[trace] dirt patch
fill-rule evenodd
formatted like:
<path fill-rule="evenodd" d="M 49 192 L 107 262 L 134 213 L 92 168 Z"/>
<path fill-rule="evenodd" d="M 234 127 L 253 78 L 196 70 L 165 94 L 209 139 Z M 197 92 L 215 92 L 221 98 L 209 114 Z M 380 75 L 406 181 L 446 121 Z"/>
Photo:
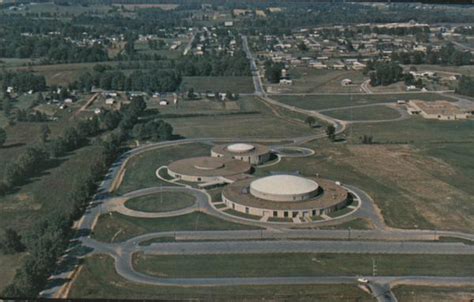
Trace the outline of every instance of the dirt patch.
<path fill-rule="evenodd" d="M 437 175 L 453 175 L 457 172 L 449 165 L 441 160 L 426 156 L 409 146 L 349 146 L 350 156 L 342 158 L 344 162 L 371 178 L 376 179 L 400 192 L 399 198 L 409 202 L 413 207 L 403 211 L 416 211 L 428 221 L 434 225 L 444 228 L 453 227 L 463 229 L 470 226 L 474 228 L 474 223 L 466 214 L 466 205 L 474 200 L 470 195 L 463 191 L 438 178 Z"/>

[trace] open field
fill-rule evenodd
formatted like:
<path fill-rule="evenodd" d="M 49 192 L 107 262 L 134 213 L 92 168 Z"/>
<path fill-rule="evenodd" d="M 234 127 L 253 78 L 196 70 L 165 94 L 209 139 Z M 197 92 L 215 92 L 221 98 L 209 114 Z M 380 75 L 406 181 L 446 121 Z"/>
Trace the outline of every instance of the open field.
<path fill-rule="evenodd" d="M 207 117 L 193 117 L 166 119 L 174 128 L 176 133 L 188 137 L 213 137 L 236 138 L 242 137 L 261 138 L 281 138 L 296 137 L 319 133 L 319 129 L 311 129 L 302 123 L 293 121 L 284 117 L 276 117 L 267 106 L 255 98 L 242 98 L 239 100 L 242 111 L 257 111 L 261 113 L 255 114 L 235 115 Z"/>
<path fill-rule="evenodd" d="M 32 62 L 33 62 L 32 59 L 11 58 L 0 58 L 0 67 L 10 68 L 11 67 L 17 67 L 24 66 Z"/>
<path fill-rule="evenodd" d="M 149 219 L 136 218 L 127 216 L 117 213 L 106 214 L 101 216 L 94 231 L 93 237 L 99 241 L 110 242 L 118 242 L 126 240 L 139 235 L 155 232 L 176 231 L 192 231 L 215 230 L 247 230 L 256 229 L 255 227 L 243 225 L 225 221 L 199 212 L 169 218 Z"/>
<path fill-rule="evenodd" d="M 184 193 L 168 192 L 163 192 L 155 195 L 140 197 L 129 200 L 125 203 L 126 207 L 134 210 L 148 212 L 164 212 L 177 210 L 191 206 L 196 202 L 193 196 Z"/>
<path fill-rule="evenodd" d="M 277 166 L 257 169 L 257 175 L 264 175 L 271 171 L 299 171 L 305 175 L 311 176 L 317 173 L 322 177 L 357 186 L 367 192 L 380 207 L 386 221 L 390 226 L 406 228 L 421 228 L 462 230 L 470 232 L 474 226 L 473 188 L 469 184 L 474 174 L 474 169 L 467 159 L 473 156 L 473 143 L 458 144 L 440 143 L 413 145 L 394 144 L 384 145 L 350 145 L 332 144 L 322 141 L 307 146 L 316 149 L 316 155 L 304 158 L 283 158 Z M 398 140 L 409 140 L 411 135 L 421 135 L 416 128 L 407 126 L 406 130 L 392 127 L 390 133 L 398 133 Z M 432 140 L 438 133 L 437 141 L 448 139 L 450 132 L 446 123 L 432 129 Z M 463 128 L 458 127 L 451 129 L 460 137 L 452 137 L 454 141 L 469 133 L 469 127 Z M 387 131 L 391 128 L 378 125 L 373 127 Z M 378 141 L 379 135 L 370 131 L 369 133 Z M 363 134 L 355 133 L 354 138 Z M 458 145 L 465 146 L 457 149 Z M 392 123 L 398 125 L 403 123 Z"/>
<path fill-rule="evenodd" d="M 68 298 L 79 298 L 136 299 L 146 299 L 183 300 L 194 299 L 198 300 L 253 301 L 271 300 L 312 301 L 318 300 L 331 302 L 340 301 L 373 301 L 371 296 L 353 285 L 313 285 L 275 286 L 243 286 L 221 287 L 162 287 L 142 285 L 129 282 L 117 275 L 114 269 L 112 257 L 97 255 L 86 259 L 82 270 L 72 287 Z"/>
<path fill-rule="evenodd" d="M 451 99 L 434 93 L 407 93 L 403 94 L 369 95 L 349 95 L 328 95 L 306 96 L 272 96 L 272 98 L 286 104 L 309 110 L 319 110 L 349 106 L 364 105 L 378 103 L 392 103 L 398 100 L 408 100 L 415 99 L 428 101 L 443 100 L 451 101 Z"/>
<path fill-rule="evenodd" d="M 162 148 L 146 152 L 136 156 L 129 161 L 125 171 L 125 175 L 117 193 L 121 194 L 143 188 L 162 185 L 171 185 L 170 183 L 161 181 L 155 174 L 157 169 L 162 166 L 167 165 L 172 162 L 184 158 L 210 155 L 210 146 L 202 144 L 185 144 L 171 147 Z"/>
<path fill-rule="evenodd" d="M 365 120 L 376 120 L 395 119 L 400 117 L 400 113 L 394 109 L 390 108 L 386 106 L 373 106 L 369 107 L 358 108 L 346 109 L 338 109 L 325 112 L 323 114 L 342 120 L 352 121 Z"/>
<path fill-rule="evenodd" d="M 191 257 L 187 255 L 145 255 L 141 252 L 133 255 L 133 267 L 139 272 L 160 277 L 179 278 L 183 277 L 192 278 L 221 277 L 264 277 L 305 276 L 334 276 L 343 275 L 347 276 L 368 275 L 372 274 L 372 260 L 377 264 L 377 272 L 378 276 L 391 275 L 453 276 L 474 276 L 474 256 L 446 255 L 435 255 L 428 257 L 421 255 L 378 255 L 334 254 L 273 254 L 195 255 Z"/>
<path fill-rule="evenodd" d="M 397 286 L 392 290 L 395 295 L 399 301 L 414 302 L 427 301 L 431 302 L 440 301 L 471 301 L 474 297 L 474 287 L 442 287 L 408 286 L 402 285 L 404 286 Z"/>
<path fill-rule="evenodd" d="M 152 98 L 147 101 L 148 108 L 157 108 L 161 114 L 166 115 L 172 114 L 177 115 L 183 114 L 188 115 L 195 115 L 200 114 L 204 115 L 215 114 L 224 114 L 235 113 L 240 111 L 240 105 L 238 101 L 228 101 L 224 102 L 206 99 L 198 100 L 182 100 L 178 102 L 177 106 L 171 103 L 166 106 L 160 106 L 156 100 Z"/>
<path fill-rule="evenodd" d="M 278 91 L 296 93 L 323 93 L 346 92 L 360 92 L 360 84 L 366 79 L 360 71 L 334 70 L 321 70 L 305 67 L 290 68 L 290 77 L 293 81 L 293 85 L 287 86 L 276 84 L 266 85 L 273 92 Z M 353 81 L 353 85 L 349 86 L 342 86 L 340 82 L 344 79 L 350 79 Z"/>
<path fill-rule="evenodd" d="M 180 4 L 113 4 L 113 6 L 119 7 L 123 7 L 127 10 L 145 9 L 152 8 L 158 8 L 164 10 L 172 10 L 176 9 L 179 5 Z"/>
<path fill-rule="evenodd" d="M 46 79 L 47 85 L 57 85 L 66 86 L 71 83 L 77 80 L 83 72 L 91 71 L 94 65 L 99 64 L 113 64 L 115 63 L 99 62 L 95 62 L 93 63 L 85 63 L 65 64 L 43 65 L 38 65 L 30 67 L 20 67 L 15 70 L 22 71 L 31 71 L 35 73 L 43 75 Z"/>
<path fill-rule="evenodd" d="M 252 93 L 254 89 L 252 78 L 249 76 L 239 76 L 217 77 L 183 77 L 183 81 L 181 87 L 181 91 L 186 91 L 193 87 L 195 92 L 200 92 L 204 93 L 208 91 L 215 92 L 224 92 L 229 91 L 233 93 Z"/>

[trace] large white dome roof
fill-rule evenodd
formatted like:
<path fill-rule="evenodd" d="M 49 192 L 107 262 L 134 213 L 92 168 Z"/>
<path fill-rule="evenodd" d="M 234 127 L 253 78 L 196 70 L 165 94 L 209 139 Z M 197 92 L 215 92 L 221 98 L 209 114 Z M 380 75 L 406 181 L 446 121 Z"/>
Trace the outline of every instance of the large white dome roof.
<path fill-rule="evenodd" d="M 240 143 L 235 143 L 237 144 L 232 144 L 227 147 L 228 151 L 236 153 L 242 153 L 251 151 L 255 149 L 255 146 L 254 146 L 250 144 Z"/>
<path fill-rule="evenodd" d="M 253 181 L 250 185 L 250 192 L 257 197 L 271 200 L 273 198 L 276 200 L 286 199 L 284 200 L 292 200 L 294 196 L 312 195 L 318 190 L 319 186 L 316 182 L 310 179 L 298 176 L 290 175 L 276 175 L 265 177 Z"/>

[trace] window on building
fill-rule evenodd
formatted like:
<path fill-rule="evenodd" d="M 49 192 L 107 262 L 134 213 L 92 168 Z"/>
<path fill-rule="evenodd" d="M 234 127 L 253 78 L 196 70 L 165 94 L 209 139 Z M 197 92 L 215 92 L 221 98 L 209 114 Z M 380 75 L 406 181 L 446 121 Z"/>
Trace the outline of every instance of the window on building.
<path fill-rule="evenodd" d="M 277 211 L 273 211 L 273 217 L 278 217 L 278 212 Z"/>

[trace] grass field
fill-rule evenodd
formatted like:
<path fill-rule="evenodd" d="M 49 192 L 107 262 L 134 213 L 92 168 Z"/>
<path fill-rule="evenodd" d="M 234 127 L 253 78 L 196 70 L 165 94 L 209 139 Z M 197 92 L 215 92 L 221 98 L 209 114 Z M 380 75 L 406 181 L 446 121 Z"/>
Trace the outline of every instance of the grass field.
<path fill-rule="evenodd" d="M 111 6 L 101 5 L 90 5 L 86 6 L 78 5 L 57 5 L 52 2 L 45 3 L 32 3 L 26 6 L 26 10 L 13 12 L 18 14 L 31 13 L 47 13 L 61 15 L 78 15 L 84 13 L 96 13 L 101 14 L 109 12 L 111 10 Z"/>
<path fill-rule="evenodd" d="M 452 102 L 452 99 L 440 96 L 438 94 L 430 93 L 405 93 L 406 94 L 364 95 L 342 95 L 335 95 L 289 96 L 272 96 L 272 98 L 286 104 L 309 110 L 317 110 L 342 107 L 349 106 L 364 105 L 378 103 L 392 103 L 398 100 L 407 100 L 416 99 L 428 101 L 432 101 L 444 99 Z"/>
<path fill-rule="evenodd" d="M 125 203 L 125 206 L 131 209 L 139 211 L 150 212 L 164 212 L 177 210 L 185 208 L 192 206 L 195 202 L 195 198 L 189 194 L 172 192 L 165 192 L 157 194 L 150 196 L 139 197 L 129 200 Z"/>
<path fill-rule="evenodd" d="M 183 145 L 173 146 L 149 151 L 134 157 L 129 161 L 126 167 L 125 175 L 121 184 L 117 191 L 118 194 L 121 194 L 143 188 L 162 185 L 171 185 L 167 182 L 164 182 L 157 178 L 156 171 L 159 167 L 166 165 L 176 160 L 185 158 L 210 155 L 210 146 L 202 144 L 185 144 Z"/>
<path fill-rule="evenodd" d="M 474 297 L 474 287 L 438 287 L 416 286 L 406 286 L 404 285 L 395 287 L 392 291 L 395 295 L 399 301 L 413 302 L 428 301 L 432 302 L 439 301 L 439 302 L 446 301 L 471 301 Z"/>
<path fill-rule="evenodd" d="M 366 79 L 361 72 L 357 71 L 337 70 L 321 70 L 305 67 L 290 68 L 290 77 L 293 81 L 293 85 L 289 86 L 271 85 L 266 86 L 273 92 L 278 91 L 290 93 L 324 93 L 347 92 L 360 92 L 360 84 Z M 340 82 L 344 79 L 350 79 L 353 81 L 353 85 L 349 86 L 342 86 Z"/>
<path fill-rule="evenodd" d="M 80 75 L 85 72 L 91 71 L 94 65 L 99 64 L 113 64 L 115 63 L 101 62 L 95 62 L 93 63 L 86 63 L 64 64 L 42 65 L 38 65 L 30 67 L 22 67 L 16 68 L 16 70 L 29 71 L 45 76 L 47 84 L 48 86 L 55 85 L 67 86 L 71 83 L 79 79 Z"/>
<path fill-rule="evenodd" d="M 250 93 L 254 92 L 254 87 L 252 77 L 248 76 L 239 76 L 217 77 L 197 77 L 183 77 L 183 81 L 181 87 L 181 91 L 186 91 L 193 87 L 195 92 L 200 92 L 204 93 L 208 91 L 215 92 L 224 92 L 229 91 L 233 93 Z"/>
<path fill-rule="evenodd" d="M 341 120 L 355 121 L 366 120 L 378 120 L 395 119 L 401 116 L 399 112 L 394 109 L 390 108 L 386 106 L 372 106 L 370 107 L 357 108 L 347 109 L 338 109 L 329 111 L 325 111 L 324 114 Z"/>
<path fill-rule="evenodd" d="M 255 98 L 241 98 L 239 102 L 242 111 L 259 111 L 259 114 L 234 115 L 209 117 L 193 117 L 166 119 L 172 125 L 177 133 L 186 137 L 196 137 L 251 138 L 283 138 L 298 137 L 306 135 L 319 133 L 321 129 L 311 129 L 302 123 L 294 121 L 285 117 L 278 117 L 273 114 L 270 109 L 260 101 Z"/>
<path fill-rule="evenodd" d="M 101 216 L 94 231 L 94 238 L 101 241 L 108 242 L 117 242 L 126 240 L 139 235 L 155 232 L 178 231 L 191 231 L 214 230 L 246 230 L 257 229 L 254 227 L 229 222 L 198 212 L 175 217 L 154 219 L 145 219 L 129 217 L 118 213 L 106 214 Z"/>
<path fill-rule="evenodd" d="M 82 270 L 72 287 L 68 298 L 111 299 L 147 299 L 180 300 L 235 301 L 260 301 L 264 300 L 277 301 L 315 301 L 315 300 L 332 302 L 341 301 L 353 302 L 358 301 L 373 301 L 371 296 L 353 285 L 317 285 L 267 286 L 242 286 L 220 287 L 181 287 L 149 286 L 129 282 L 117 275 L 114 269 L 112 257 L 97 255 L 86 259 Z"/>
<path fill-rule="evenodd" d="M 241 277 L 281 277 L 312 276 L 346 276 L 371 275 L 373 259 L 377 266 L 377 274 L 381 276 L 388 275 L 392 276 L 403 275 L 444 276 L 474 276 L 474 256 L 446 255 L 432 255 L 428 258 L 424 255 L 378 255 L 334 254 L 274 254 L 194 255 L 190 257 L 186 255 L 146 255 L 138 253 L 133 255 L 133 265 L 137 271 L 149 275 L 172 278 Z"/>

